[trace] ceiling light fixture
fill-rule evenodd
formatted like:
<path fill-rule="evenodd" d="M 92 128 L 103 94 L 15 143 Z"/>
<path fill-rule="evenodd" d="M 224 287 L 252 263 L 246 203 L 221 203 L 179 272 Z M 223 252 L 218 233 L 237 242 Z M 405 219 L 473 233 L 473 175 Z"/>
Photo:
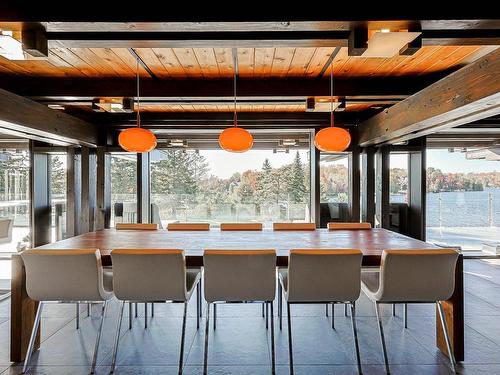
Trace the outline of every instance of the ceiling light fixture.
<path fill-rule="evenodd" d="M 139 74 L 139 62 L 137 58 L 137 70 L 136 74 L 137 90 L 137 126 L 135 127 L 126 129 L 120 132 L 118 139 L 119 145 L 125 150 L 129 152 L 141 153 L 153 151 L 157 144 L 157 140 L 155 135 L 148 129 L 141 128 L 140 119 L 140 97 Z"/>
<path fill-rule="evenodd" d="M 245 152 L 252 148 L 253 144 L 253 136 L 245 129 L 238 127 L 237 121 L 236 86 L 236 73 L 237 65 L 236 54 L 234 54 L 234 126 L 225 129 L 220 133 L 218 141 L 221 148 L 227 151 L 232 152 Z"/>
<path fill-rule="evenodd" d="M 330 82 L 331 94 L 330 107 L 331 111 L 330 120 L 330 127 L 321 129 L 315 136 L 315 145 L 320 151 L 327 152 L 341 152 L 346 150 L 349 146 L 351 141 L 351 137 L 348 131 L 342 128 L 336 127 L 334 125 L 334 110 L 333 99 L 334 95 L 333 72 L 333 59 L 330 68 Z"/>

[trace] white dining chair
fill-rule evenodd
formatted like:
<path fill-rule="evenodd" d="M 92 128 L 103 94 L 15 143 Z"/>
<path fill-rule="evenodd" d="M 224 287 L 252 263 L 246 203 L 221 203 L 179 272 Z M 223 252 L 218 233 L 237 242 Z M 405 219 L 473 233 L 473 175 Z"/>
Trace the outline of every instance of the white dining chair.
<path fill-rule="evenodd" d="M 116 297 L 121 303 L 115 338 L 112 360 L 111 372 L 115 370 L 119 338 L 123 316 L 125 302 L 151 303 L 165 302 L 184 303 L 180 351 L 178 371 L 182 375 L 183 367 L 184 349 L 186 325 L 187 307 L 195 288 L 197 292 L 197 328 L 199 328 L 199 314 L 201 295 L 199 284 L 201 273 L 199 269 L 186 269 L 184 251 L 177 249 L 114 249 L 111 253 L 113 268 L 113 286 Z"/>
<path fill-rule="evenodd" d="M 351 311 L 351 320 L 354 339 L 358 373 L 361 374 L 361 365 L 355 317 L 355 302 L 359 297 L 361 289 L 360 277 L 361 273 L 362 251 L 355 249 L 294 249 L 290 251 L 288 269 L 279 269 L 279 276 L 280 285 L 278 299 L 278 309 L 280 325 L 282 329 L 282 301 L 283 295 L 287 305 L 287 312 L 290 374 L 294 373 L 291 316 L 290 304 L 311 304 L 336 303 L 349 304 Z M 334 328 L 334 323 L 332 315 L 332 328 Z"/>
<path fill-rule="evenodd" d="M 29 298 L 39 302 L 23 368 L 23 374 L 28 368 L 36 340 L 43 307 L 47 303 L 62 303 L 89 302 L 102 304 L 102 314 L 96 339 L 90 373 L 94 373 L 102 330 L 108 302 L 113 296 L 112 287 L 112 274 L 103 270 L 99 251 L 94 249 L 74 249 L 70 250 L 27 250 L 22 252 L 21 256 L 26 269 L 26 288 Z"/>
<path fill-rule="evenodd" d="M 452 370 L 456 373 L 456 363 L 448 332 L 446 319 L 441 302 L 449 299 L 454 292 L 456 263 L 459 255 L 454 249 L 438 249 L 420 250 L 404 249 L 402 250 L 384 250 L 382 254 L 380 272 L 362 272 L 362 290 L 375 305 L 375 310 L 378 322 L 379 332 L 383 352 L 386 374 L 390 373 L 389 365 L 379 305 L 383 304 L 406 303 L 435 303 L 440 317 Z"/>
<path fill-rule="evenodd" d="M 204 374 L 208 374 L 208 350 L 210 315 L 210 307 L 214 306 L 214 328 L 215 330 L 216 308 L 217 304 L 222 303 L 255 302 L 270 304 L 272 374 L 275 374 L 274 318 L 273 307 L 273 302 L 275 298 L 276 284 L 276 250 L 204 250 L 204 295 L 207 302 L 204 355 Z"/>

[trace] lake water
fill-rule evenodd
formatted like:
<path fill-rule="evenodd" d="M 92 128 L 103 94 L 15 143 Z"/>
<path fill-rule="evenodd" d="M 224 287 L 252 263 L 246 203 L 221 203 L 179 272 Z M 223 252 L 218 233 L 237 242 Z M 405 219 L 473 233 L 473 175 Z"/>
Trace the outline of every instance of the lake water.
<path fill-rule="evenodd" d="M 427 227 L 500 227 L 500 188 L 496 189 L 489 189 L 482 191 L 453 192 L 427 193 Z M 391 195 L 391 202 L 405 202 L 405 195 Z"/>

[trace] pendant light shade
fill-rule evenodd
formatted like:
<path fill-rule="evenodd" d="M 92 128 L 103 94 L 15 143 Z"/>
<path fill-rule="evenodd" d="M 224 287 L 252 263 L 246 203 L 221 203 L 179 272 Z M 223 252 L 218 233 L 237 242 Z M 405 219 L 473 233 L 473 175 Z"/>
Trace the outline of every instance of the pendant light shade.
<path fill-rule="evenodd" d="M 155 135 L 149 130 L 140 127 L 141 124 L 140 119 L 140 101 L 139 78 L 139 62 L 137 59 L 136 85 L 137 83 L 137 126 L 135 127 L 126 129 L 120 132 L 118 139 L 119 144 L 126 152 L 143 153 L 152 151 L 157 145 L 157 140 Z"/>
<path fill-rule="evenodd" d="M 234 75 L 233 86 L 234 92 L 234 126 L 224 129 L 220 134 L 218 139 L 220 147 L 226 151 L 231 152 L 240 153 L 245 152 L 252 148 L 253 144 L 253 136 L 246 130 L 238 126 L 237 119 L 237 96 L 236 98 L 237 90 L 237 55 L 233 48 L 234 70 Z"/>
<path fill-rule="evenodd" d="M 134 127 L 123 130 L 119 135 L 118 140 L 120 146 L 125 150 L 129 152 L 140 153 L 153 151 L 152 150 L 156 147 L 157 143 L 156 137 L 150 130 L 138 127 Z"/>
<path fill-rule="evenodd" d="M 349 146 L 351 141 L 351 137 L 348 131 L 342 128 L 332 126 L 325 128 L 321 129 L 315 136 L 315 145 L 320 151 L 327 152 L 341 152 L 346 150 Z"/>
<path fill-rule="evenodd" d="M 221 148 L 227 151 L 232 152 L 243 152 L 247 151 L 252 148 L 253 144 L 253 136 L 246 130 L 239 127 L 235 126 L 226 129 L 221 132 L 219 136 L 219 144 Z"/>
<path fill-rule="evenodd" d="M 334 68 L 332 59 L 330 69 L 330 86 L 331 92 L 330 107 L 331 111 L 330 120 L 330 127 L 321 129 L 315 136 L 315 144 L 316 148 L 323 152 L 343 152 L 348 148 L 351 142 L 351 137 L 349 132 L 345 129 L 334 126 L 334 86 L 334 79 L 333 74 Z"/>

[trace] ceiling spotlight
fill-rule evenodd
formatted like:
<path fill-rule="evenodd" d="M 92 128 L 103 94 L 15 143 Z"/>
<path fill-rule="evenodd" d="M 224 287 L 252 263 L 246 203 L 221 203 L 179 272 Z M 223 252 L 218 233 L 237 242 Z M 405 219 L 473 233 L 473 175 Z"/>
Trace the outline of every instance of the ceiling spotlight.
<path fill-rule="evenodd" d="M 92 109 L 96 112 L 124 113 L 130 113 L 134 112 L 134 102 L 133 98 L 128 97 L 124 98 L 97 98 L 92 101 Z"/>
<path fill-rule="evenodd" d="M 48 108 L 56 110 L 65 110 L 65 107 L 61 105 L 57 104 L 48 104 Z"/>

